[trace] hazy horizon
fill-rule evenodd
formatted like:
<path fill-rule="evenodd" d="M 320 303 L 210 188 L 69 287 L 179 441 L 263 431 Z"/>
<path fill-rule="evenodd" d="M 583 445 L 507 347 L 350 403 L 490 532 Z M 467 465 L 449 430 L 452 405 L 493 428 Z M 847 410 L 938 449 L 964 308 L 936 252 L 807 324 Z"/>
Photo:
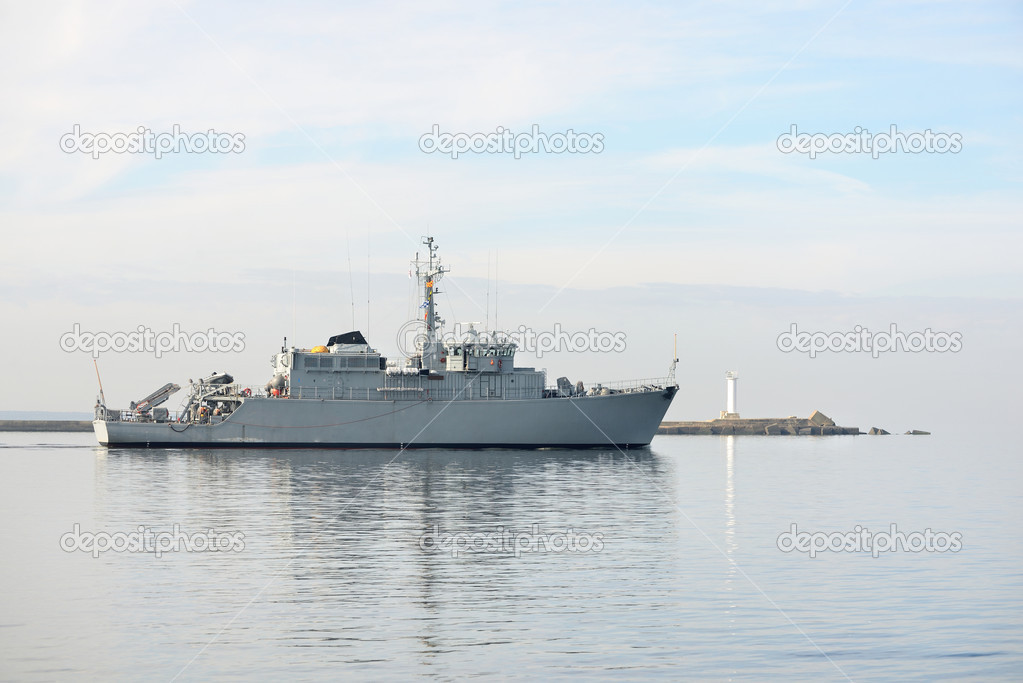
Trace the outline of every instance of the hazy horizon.
<path fill-rule="evenodd" d="M 967 298 L 851 296 L 830 292 L 652 283 L 597 290 L 564 289 L 542 313 L 536 311 L 555 294 L 556 288 L 503 281 L 490 284 L 490 321 L 511 332 L 524 325 L 537 332 L 621 332 L 626 342 L 623 352 L 555 351 L 541 356 L 520 350 L 516 364 L 548 369 L 549 382 L 562 375 L 587 382 L 665 376 L 672 356 L 673 335 L 678 334 L 680 392 L 665 419 L 711 420 L 725 407 L 725 370 L 739 371 L 739 410 L 744 417 L 806 416 L 818 408 L 844 425 L 895 430 L 962 428 L 954 420 L 973 414 L 975 397 L 983 395 L 994 405 L 1019 406 L 1011 381 L 1018 369 L 1002 367 L 1003 382 L 984 372 L 988 359 L 1012 354 L 1016 301 Z M 245 349 L 237 353 L 225 352 L 103 353 L 97 358 L 109 406 L 125 406 L 167 382 L 182 384 L 215 371 L 232 373 L 243 384 L 262 384 L 270 378 L 269 358 L 288 337 L 288 344 L 309 348 L 349 329 L 362 329 L 370 343 L 390 358 L 400 358 L 396 333 L 418 311 L 418 299 L 410 299 L 408 273 L 373 273 L 368 321 L 365 272 L 303 272 L 284 278 L 284 271 L 250 274 L 235 283 L 216 283 L 216 301 L 203 301 L 210 284 L 148 283 L 139 290 L 175 292 L 145 304 L 143 316 L 135 305 L 118 306 L 109 303 L 123 288 L 121 283 L 93 280 L 93 290 L 80 290 L 65 305 L 77 308 L 80 316 L 70 321 L 39 317 L 36 330 L 57 341 L 78 323 L 83 331 L 134 332 L 141 324 L 158 333 L 178 324 L 183 332 L 243 333 Z M 848 332 L 858 324 L 874 331 L 886 331 L 892 322 L 907 333 L 931 328 L 962 333 L 962 350 L 942 353 L 822 353 L 811 359 L 807 353 L 779 351 L 777 338 L 795 322 L 800 330 Z M 22 364 L 8 370 L 34 392 L 0 401 L 0 410 L 89 410 L 98 392 L 91 354 L 81 351 L 65 354 L 54 341 L 47 366 L 65 380 L 59 393 L 30 380 L 37 370 Z M 460 263 L 451 261 L 452 272 L 443 282 L 437 304 L 452 328 L 456 322 L 486 321 L 486 280 L 459 277 Z M 26 340 L 10 333 L 4 342 L 14 348 Z M 180 300 L 197 302 L 186 315 L 178 309 Z M 356 283 L 354 325 L 349 282 Z M 132 299 L 150 300 L 149 294 L 135 293 Z M 184 391 L 166 404 L 174 409 Z"/>

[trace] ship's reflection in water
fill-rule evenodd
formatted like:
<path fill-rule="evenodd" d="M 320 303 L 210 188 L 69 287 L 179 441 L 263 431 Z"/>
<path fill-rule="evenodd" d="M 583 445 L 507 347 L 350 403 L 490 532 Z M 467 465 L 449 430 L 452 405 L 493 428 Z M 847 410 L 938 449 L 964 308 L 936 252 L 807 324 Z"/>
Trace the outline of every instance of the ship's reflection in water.
<path fill-rule="evenodd" d="M 628 451 L 362 451 L 270 450 L 188 451 L 111 450 L 104 453 L 97 471 L 98 505 L 104 528 L 168 527 L 177 522 L 182 531 L 244 532 L 243 552 L 170 554 L 143 573 L 125 573 L 123 585 L 177 615 L 165 628 L 185 630 L 164 672 L 188 661 L 208 640 L 217 639 L 192 665 L 207 674 L 237 657 L 264 659 L 260 666 L 290 673 L 331 663 L 370 673 L 382 661 L 391 676 L 437 665 L 437 671 L 454 671 L 469 660 L 473 671 L 500 674 L 625 666 L 667 666 L 679 656 L 680 614 L 702 598 L 685 577 L 693 555 L 690 519 L 678 513 L 676 464 L 653 449 Z M 707 638 L 694 629 L 687 648 Z M 697 552 L 717 552 L 704 542 Z M 714 517 L 721 517 L 719 492 Z"/>
<path fill-rule="evenodd" d="M 77 434 L 40 443 L 14 435 L 0 460 L 0 489 L 8 553 L 0 569 L 6 591 L 0 601 L 0 671 L 15 680 L 91 677 L 104 680 L 311 679 L 404 680 L 414 676 L 548 679 L 572 676 L 710 680 L 776 677 L 816 680 L 935 678 L 1017 680 L 1020 669 L 1020 549 L 1005 542 L 1005 512 L 1018 505 L 1019 460 L 1012 449 L 989 443 L 994 465 L 984 469 L 959 456 L 976 441 L 894 439 L 682 436 L 658 438 L 650 449 L 631 451 L 134 451 L 97 448 Z M 827 553 L 814 557 L 780 550 L 777 538 L 793 524 L 830 531 L 855 522 L 887 523 L 963 532 L 963 552 Z M 190 542 L 210 534 L 244 533 L 244 547 L 220 552 L 106 552 L 97 557 L 59 545 L 77 523 L 87 532 L 169 531 L 174 527 Z"/>

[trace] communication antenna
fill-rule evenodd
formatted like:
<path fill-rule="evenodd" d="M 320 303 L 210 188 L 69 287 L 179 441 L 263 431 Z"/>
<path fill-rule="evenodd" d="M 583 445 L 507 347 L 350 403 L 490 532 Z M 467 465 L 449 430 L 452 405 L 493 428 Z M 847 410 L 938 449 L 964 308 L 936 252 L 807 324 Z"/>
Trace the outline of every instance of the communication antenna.
<path fill-rule="evenodd" d="M 370 252 L 371 230 L 367 224 L 367 311 L 366 334 L 369 335 L 370 319 L 370 262 Z"/>
<path fill-rule="evenodd" d="M 676 367 L 679 360 L 677 350 L 677 332 L 674 335 L 674 347 L 673 360 L 670 366 L 668 377 L 668 384 L 671 385 L 675 384 L 675 377 Z"/>
<path fill-rule="evenodd" d="M 485 331 L 490 329 L 489 322 L 490 292 L 490 278 L 491 256 L 490 250 L 488 250 L 488 264 L 486 286 L 486 297 L 485 318 L 486 318 Z"/>
<path fill-rule="evenodd" d="M 351 254 L 349 234 L 346 229 L 346 240 L 348 263 L 348 270 L 350 285 L 350 297 L 352 312 L 352 330 L 356 330 L 356 313 L 354 297 L 354 286 L 352 268 Z"/>

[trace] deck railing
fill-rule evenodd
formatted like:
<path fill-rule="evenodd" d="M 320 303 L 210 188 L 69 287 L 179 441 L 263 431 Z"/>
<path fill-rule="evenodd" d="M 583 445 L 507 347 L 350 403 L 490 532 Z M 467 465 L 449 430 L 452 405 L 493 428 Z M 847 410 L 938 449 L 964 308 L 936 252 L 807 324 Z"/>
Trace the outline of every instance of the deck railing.
<path fill-rule="evenodd" d="M 600 382 L 588 384 L 584 383 L 587 388 L 587 394 L 589 394 L 590 390 L 599 387 L 622 393 L 629 393 L 637 391 L 650 391 L 663 390 L 675 383 L 667 377 L 661 377 L 657 378 L 650 378 L 620 381 Z"/>
<path fill-rule="evenodd" d="M 263 398 L 269 396 L 264 386 L 256 385 L 245 385 L 233 383 L 220 385 L 212 384 L 202 384 L 203 394 L 208 395 L 214 395 L 219 397 L 238 398 L 248 397 Z"/>

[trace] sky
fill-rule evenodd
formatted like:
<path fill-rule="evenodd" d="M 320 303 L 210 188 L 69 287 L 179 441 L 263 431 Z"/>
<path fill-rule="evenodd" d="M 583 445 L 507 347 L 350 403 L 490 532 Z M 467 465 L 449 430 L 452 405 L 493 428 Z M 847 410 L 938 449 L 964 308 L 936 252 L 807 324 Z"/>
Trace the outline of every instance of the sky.
<path fill-rule="evenodd" d="M 76 327 L 93 332 L 208 330 L 244 335 L 242 352 L 102 353 L 97 360 L 109 405 L 125 405 L 169 381 L 181 384 L 216 369 L 261 386 L 283 337 L 305 348 L 357 327 L 386 355 L 397 356 L 396 332 L 416 311 L 407 269 L 423 234 L 433 234 L 451 271 L 438 304 L 449 321 L 481 321 L 506 328 L 621 334 L 628 344 L 613 352 L 520 353 L 518 362 L 588 382 L 665 375 L 678 334 L 680 392 L 669 419 L 709 419 L 724 409 L 726 369 L 740 372 L 739 413 L 752 417 L 806 415 L 818 408 L 846 425 L 894 430 L 956 428 L 985 415 L 1019 410 L 1021 307 L 1023 6 L 1008 2 L 383 3 L 170 2 L 0 3 L 0 140 L 0 351 L 7 360 L 1 410 L 90 411 L 98 391 L 91 353 L 62 349 L 61 340 Z M 958 334 L 959 351 L 785 353 L 777 340 L 795 324 L 801 331 L 844 334 L 859 328 Z M 424 136 L 502 132 L 585 135 L 601 144 L 586 151 L 448 154 L 425 150 Z M 141 128 L 156 135 L 217 133 L 233 144 L 230 152 L 92 153 L 74 132 L 122 137 Z M 829 141 L 882 133 L 953 141 L 945 151 L 783 151 L 793 132 Z"/>

